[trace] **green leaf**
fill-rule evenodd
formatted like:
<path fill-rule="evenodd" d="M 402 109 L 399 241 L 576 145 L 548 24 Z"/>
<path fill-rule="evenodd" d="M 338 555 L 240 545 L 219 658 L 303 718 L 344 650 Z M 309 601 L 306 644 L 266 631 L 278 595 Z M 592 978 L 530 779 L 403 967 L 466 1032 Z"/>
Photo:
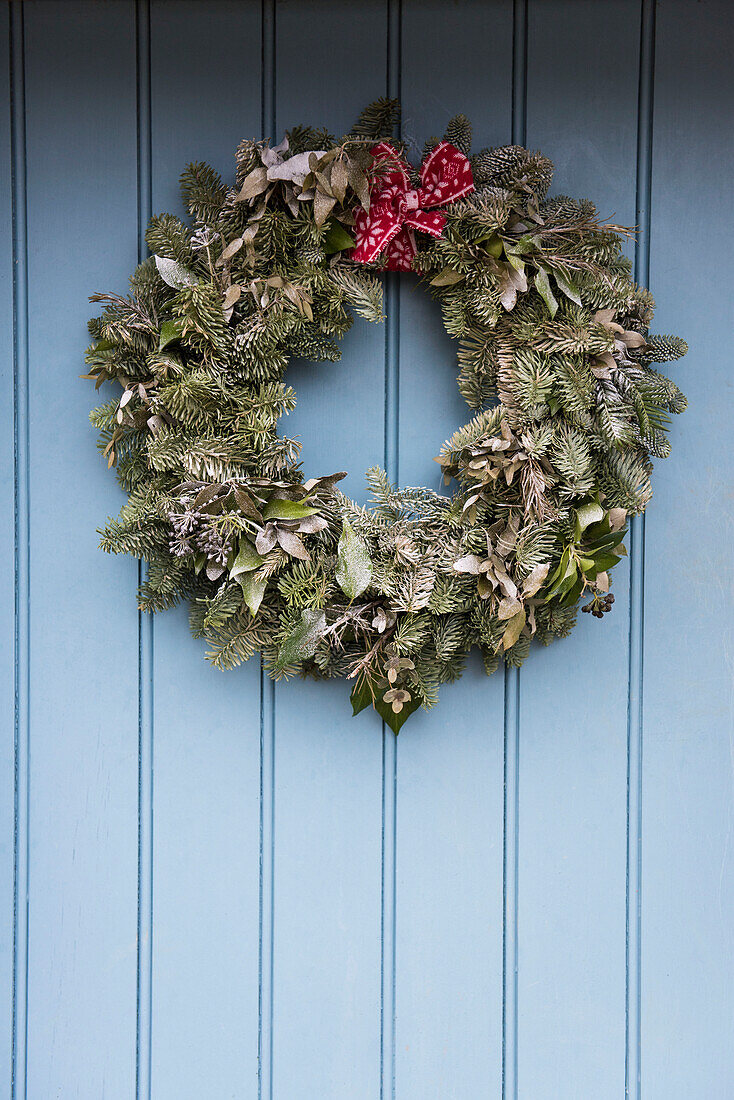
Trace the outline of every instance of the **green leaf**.
<path fill-rule="evenodd" d="M 398 714 L 394 712 L 391 705 L 378 696 L 374 705 L 376 711 L 393 732 L 397 735 L 405 722 L 420 706 L 420 702 L 415 698 L 411 698 L 410 702 L 405 703 Z"/>
<path fill-rule="evenodd" d="M 430 285 L 441 287 L 454 285 L 464 280 L 465 276 L 458 272 L 446 267 L 440 273 L 430 280 Z"/>
<path fill-rule="evenodd" d="M 547 271 L 542 267 L 535 276 L 534 284 L 536 288 L 546 304 L 552 317 L 554 317 L 558 309 L 558 303 L 552 292 Z"/>
<path fill-rule="evenodd" d="M 230 576 L 233 580 L 241 574 L 253 571 L 259 568 L 263 563 L 265 559 L 257 552 L 253 544 L 249 540 L 242 538 L 239 543 L 238 553 L 234 561 L 230 570 Z"/>
<path fill-rule="evenodd" d="M 338 559 L 335 574 L 335 579 L 349 600 L 353 600 L 367 589 L 372 577 L 372 565 L 367 546 L 364 541 L 355 534 L 349 522 L 345 518 L 338 546 Z"/>
<path fill-rule="evenodd" d="M 585 530 L 592 525 L 600 521 L 604 518 L 604 510 L 600 505 L 593 501 L 579 507 L 576 512 L 575 535 L 575 540 L 578 541 Z"/>
<path fill-rule="evenodd" d="M 566 278 L 561 272 L 555 269 L 553 273 L 557 285 L 562 292 L 571 300 L 578 305 L 582 305 L 580 294 L 576 286 L 571 280 Z"/>
<path fill-rule="evenodd" d="M 244 601 L 254 617 L 260 607 L 267 585 L 267 578 L 261 577 L 256 577 L 254 573 L 250 572 L 238 575 L 237 580 L 242 590 Z"/>
<path fill-rule="evenodd" d="M 168 285 L 175 289 L 181 289 L 187 286 L 197 285 L 200 281 L 197 275 L 178 261 L 168 258 L 155 255 L 156 266 L 161 277 Z"/>
<path fill-rule="evenodd" d="M 486 250 L 493 258 L 498 259 L 502 254 L 504 247 L 504 243 L 500 237 L 495 233 L 491 233 L 486 242 Z M 476 243 L 482 243 L 482 238 L 480 238 Z"/>
<path fill-rule="evenodd" d="M 570 588 L 564 598 L 560 601 L 560 606 L 565 607 L 573 606 L 579 598 L 584 588 L 584 579 L 582 574 Z"/>
<path fill-rule="evenodd" d="M 159 351 L 163 350 L 173 342 L 181 337 L 183 332 L 183 326 L 182 322 L 175 320 L 169 320 L 162 323 L 160 331 L 159 342 Z"/>
<path fill-rule="evenodd" d="M 612 554 L 595 554 L 593 560 L 597 572 L 604 572 L 614 567 L 621 560 L 619 556 Z"/>
<path fill-rule="evenodd" d="M 279 671 L 289 665 L 296 664 L 313 657 L 320 639 L 326 628 L 326 617 L 324 612 L 310 609 L 304 609 L 299 620 L 291 632 L 281 643 L 274 670 Z"/>
<path fill-rule="evenodd" d="M 270 499 L 263 510 L 263 519 L 268 520 L 272 519 L 291 520 L 302 519 L 317 513 L 318 509 L 310 507 L 302 502 L 274 497 Z"/>
<path fill-rule="evenodd" d="M 353 709 L 353 717 L 369 706 L 373 704 L 373 695 L 367 675 L 360 675 L 351 692 L 350 699 Z"/>
<path fill-rule="evenodd" d="M 340 223 L 334 219 L 330 219 L 328 223 L 328 228 L 323 240 L 324 249 L 327 254 L 333 254 L 340 251 L 353 248 L 355 243 L 354 239 Z"/>

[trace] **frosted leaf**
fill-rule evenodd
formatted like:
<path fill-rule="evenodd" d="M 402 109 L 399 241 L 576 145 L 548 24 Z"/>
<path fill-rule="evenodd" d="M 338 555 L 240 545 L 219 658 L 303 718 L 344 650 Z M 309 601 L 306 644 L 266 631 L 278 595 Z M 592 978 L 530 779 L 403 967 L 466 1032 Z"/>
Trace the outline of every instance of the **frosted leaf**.
<path fill-rule="evenodd" d="M 354 599 L 366 590 L 372 580 L 372 564 L 367 546 L 364 541 L 355 534 L 347 519 L 343 523 L 343 529 L 338 546 L 338 560 L 335 575 L 337 582 L 350 601 Z"/>
<path fill-rule="evenodd" d="M 175 289 L 182 289 L 183 287 L 197 285 L 199 280 L 195 273 L 177 261 L 172 259 L 155 255 L 156 266 L 161 277 L 168 285 Z"/>

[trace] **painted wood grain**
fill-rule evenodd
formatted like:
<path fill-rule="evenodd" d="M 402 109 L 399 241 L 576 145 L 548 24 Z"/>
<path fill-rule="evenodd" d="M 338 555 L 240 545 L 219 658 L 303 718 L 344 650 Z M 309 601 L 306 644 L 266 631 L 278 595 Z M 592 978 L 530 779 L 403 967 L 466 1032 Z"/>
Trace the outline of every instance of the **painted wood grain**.
<path fill-rule="evenodd" d="M 225 675 L 204 661 L 204 643 L 189 636 L 186 607 L 156 620 L 154 651 L 153 916 L 151 1083 L 153 1097 L 256 1095 L 257 1085 L 259 990 L 258 934 L 259 922 L 260 672 L 256 661 Z M 191 160 L 208 160 L 226 181 L 234 178 L 234 150 L 243 137 L 259 134 L 261 122 L 261 4 L 217 0 L 204 6 L 154 0 L 150 14 L 152 210 L 184 213 L 178 189 L 178 176 Z"/>
<path fill-rule="evenodd" d="M 731 419 L 734 409 L 730 361 L 724 345 L 732 323 L 733 243 L 730 181 L 734 164 L 731 110 L 734 82 L 730 61 L 734 38 L 729 5 L 710 1 L 696 5 L 697 19 L 681 0 L 664 0 L 657 8 L 653 130 L 650 276 L 658 306 L 658 330 L 680 332 L 690 343 L 690 354 L 670 371 L 689 399 L 689 409 L 675 428 L 673 456 L 655 465 L 655 499 L 646 521 L 645 555 L 644 736 L 642 783 L 642 1096 L 651 1100 L 696 1096 L 721 1100 L 734 1094 L 734 1065 L 731 1040 L 734 1023 L 734 912 L 732 718 L 732 502 Z M 701 261 L 702 243 L 709 239 L 717 226 L 714 269 Z"/>
<path fill-rule="evenodd" d="M 14 525 L 0 525 L 1 576 L 0 891 L 0 1074 L 13 1097 L 282 1100 L 635 1097 L 639 1100 L 727 1100 L 733 1094 L 734 880 L 732 869 L 731 462 L 727 430 L 733 407 L 723 344 L 731 327 L 732 30 L 725 0 L 613 0 L 601 6 L 564 0 L 353 0 L 117 0 L 31 0 L 0 11 L 5 96 L 0 120 L 0 332 L 0 498 Z M 395 742 L 372 714 L 350 719 L 345 684 L 262 684 L 257 664 L 226 675 L 209 669 L 180 609 L 140 627 L 135 607 L 136 563 L 99 554 L 94 529 L 123 499 L 97 455 L 86 417 L 94 396 L 80 375 L 90 291 L 125 287 L 147 210 L 180 210 L 176 181 L 187 159 L 206 159 L 228 174 L 238 139 L 307 121 L 343 132 L 365 102 L 388 91 L 403 96 L 403 132 L 413 154 L 459 110 L 473 118 L 476 148 L 523 136 L 556 161 L 555 190 L 594 198 L 602 214 L 641 224 L 636 262 L 658 297 L 657 330 L 681 331 L 692 350 L 674 373 L 691 400 L 688 414 L 673 424 L 673 457 L 656 465 L 654 502 L 636 537 L 633 608 L 622 571 L 613 615 L 532 656 L 519 677 L 486 679 L 472 660 L 462 683 L 445 688 L 437 711 L 413 718 Z M 302 440 L 306 476 L 349 468 L 348 492 L 364 500 L 363 470 L 384 462 L 401 483 L 439 486 L 433 454 L 468 414 L 456 389 L 455 349 L 426 293 L 408 276 L 388 284 L 388 325 L 354 323 L 339 363 L 292 365 L 299 405 L 283 427 Z"/>
<path fill-rule="evenodd" d="M 28 832 L 29 858 L 27 1092 L 31 1097 L 132 1094 L 135 1083 L 137 835 L 137 618 L 134 598 L 135 562 L 105 558 L 98 551 L 95 527 L 123 501 L 98 453 L 88 419 L 90 383 L 81 380 L 90 291 L 117 286 L 123 290 L 135 260 L 137 232 L 135 45 L 132 4 L 24 4 L 28 270 L 30 577 L 30 761 Z"/>
<path fill-rule="evenodd" d="M 275 858 L 274 862 L 273 1097 L 284 1100 L 295 1094 L 311 1100 L 352 1096 L 361 1100 L 379 1094 L 380 1017 L 381 745 L 379 720 L 371 713 L 350 719 L 349 686 L 340 681 L 318 684 L 296 682 L 276 685 L 274 704 L 274 739 Z M 276 7 L 275 130 L 278 141 L 285 129 L 297 123 L 329 126 L 336 136 L 348 130 L 364 104 L 385 92 L 386 4 L 381 0 L 351 6 L 320 2 L 308 6 L 286 0 Z M 342 358 L 338 363 L 292 364 L 287 376 L 298 392 L 298 406 L 283 427 L 303 440 L 302 458 L 306 477 L 348 469 L 348 491 L 364 496 L 364 471 L 383 456 L 384 327 L 358 320 L 343 342 Z"/>
<path fill-rule="evenodd" d="M 521 671 L 519 793 L 518 1086 L 520 1097 L 614 1098 L 623 1095 L 625 1066 L 627 721 L 629 611 L 626 561 L 614 574 L 615 610 L 601 622 L 581 614 L 569 648 L 564 641 L 533 652 Z M 635 215 L 640 12 L 638 0 L 616 0 L 603 6 L 531 1 L 528 13 L 527 145 L 542 150 L 556 164 L 552 193 L 593 198 L 601 217 L 633 226 Z M 605 64 L 611 40 L 626 43 L 613 67 Z"/>
<path fill-rule="evenodd" d="M 397 1095 L 441 1098 L 500 1093 L 502 1076 L 503 672 L 488 680 L 474 654 L 461 682 L 443 687 L 436 711 L 416 715 L 400 734 L 397 747 L 396 1078 Z M 432 135 L 441 136 L 451 116 L 466 113 L 474 124 L 475 148 L 509 142 L 511 134 L 512 46 L 512 4 L 502 2 L 449 5 L 411 1 L 403 5 L 401 91 L 404 112 L 403 131 L 418 161 L 425 141 Z M 472 417 L 457 388 L 456 343 L 446 336 L 438 308 L 415 277 L 407 276 L 400 283 L 399 482 L 440 488 L 440 471 L 433 459 L 446 437 Z"/>

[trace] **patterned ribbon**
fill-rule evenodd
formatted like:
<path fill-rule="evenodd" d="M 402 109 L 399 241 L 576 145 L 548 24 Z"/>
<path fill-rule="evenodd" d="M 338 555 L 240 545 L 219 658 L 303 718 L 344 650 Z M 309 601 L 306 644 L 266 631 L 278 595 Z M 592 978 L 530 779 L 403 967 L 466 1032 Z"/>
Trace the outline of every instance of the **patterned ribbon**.
<path fill-rule="evenodd" d="M 446 205 L 475 190 L 468 158 L 449 142 L 441 142 L 427 156 L 420 170 L 421 185 L 415 190 L 410 187 L 410 167 L 398 157 L 396 150 L 389 143 L 381 142 L 370 149 L 375 162 L 389 159 L 393 166 L 379 174 L 372 191 L 369 210 L 358 208 L 355 214 L 355 245 L 350 258 L 359 263 L 370 263 L 386 248 L 387 270 L 410 271 L 417 247 L 413 230 L 417 229 L 436 237 L 441 236 L 446 224 L 446 216 L 427 208 Z"/>

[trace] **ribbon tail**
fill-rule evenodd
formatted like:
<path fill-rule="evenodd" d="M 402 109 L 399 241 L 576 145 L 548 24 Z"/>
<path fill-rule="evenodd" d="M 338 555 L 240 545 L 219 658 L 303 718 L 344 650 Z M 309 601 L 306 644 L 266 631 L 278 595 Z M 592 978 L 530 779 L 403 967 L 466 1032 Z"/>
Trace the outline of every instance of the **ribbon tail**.
<path fill-rule="evenodd" d="M 401 223 L 396 217 L 386 214 L 383 210 L 376 212 L 377 216 L 360 209 L 355 216 L 355 237 L 358 243 L 351 253 L 351 260 L 366 264 L 373 262 L 380 252 L 400 233 Z"/>
<path fill-rule="evenodd" d="M 405 217 L 404 224 L 409 227 L 419 230 L 437 238 L 441 236 L 445 227 L 447 220 L 445 216 L 435 211 L 416 210 Z"/>
<path fill-rule="evenodd" d="M 417 253 L 417 246 L 413 230 L 404 227 L 389 243 L 386 253 L 386 269 L 392 271 L 411 271 L 413 259 Z"/>

